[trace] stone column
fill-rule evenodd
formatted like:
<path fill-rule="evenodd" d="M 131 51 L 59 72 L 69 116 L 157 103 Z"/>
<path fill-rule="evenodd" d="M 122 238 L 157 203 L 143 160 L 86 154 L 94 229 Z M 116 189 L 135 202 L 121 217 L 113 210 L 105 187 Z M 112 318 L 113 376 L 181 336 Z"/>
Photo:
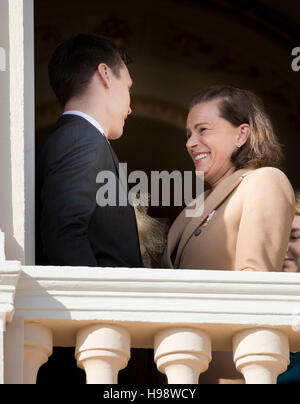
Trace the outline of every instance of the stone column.
<path fill-rule="evenodd" d="M 4 367 L 5 371 L 4 384 L 23 384 L 24 362 L 24 321 L 23 317 L 17 316 L 15 315 L 12 322 L 8 323 L 5 333 L 4 340 L 4 356 L 5 360 Z"/>
<path fill-rule="evenodd" d="M 130 356 L 130 334 L 120 326 L 112 325 L 97 324 L 85 327 L 77 332 L 77 339 L 75 356 L 79 367 L 85 370 L 86 374 L 86 384 L 117 384 L 118 376 L 118 372 L 122 369 L 126 367 Z"/>
<path fill-rule="evenodd" d="M 4 384 L 4 332 L 6 328 L 6 318 L 5 313 L 0 313 L 0 384 Z"/>
<path fill-rule="evenodd" d="M 175 328 L 164 330 L 157 334 L 154 341 L 155 361 L 160 372 L 166 374 L 168 379 L 168 384 L 198 384 L 198 380 L 201 373 L 207 370 L 211 359 L 211 341 L 209 336 L 205 333 L 199 330 L 190 328 Z"/>
<path fill-rule="evenodd" d="M 233 346 L 234 360 L 237 370 L 244 375 L 246 384 L 276 384 L 278 375 L 285 371 L 289 363 L 289 345 L 288 338 L 282 332 L 271 329 L 252 329 L 250 330 L 245 330 L 236 334 L 233 339 Z"/>
<path fill-rule="evenodd" d="M 46 363 L 48 361 L 48 357 L 52 354 L 52 348 L 53 344 L 52 339 L 52 333 L 50 329 L 40 324 L 36 323 L 24 323 L 24 353 L 23 384 L 35 384 L 37 376 L 38 371 L 42 364 Z"/>

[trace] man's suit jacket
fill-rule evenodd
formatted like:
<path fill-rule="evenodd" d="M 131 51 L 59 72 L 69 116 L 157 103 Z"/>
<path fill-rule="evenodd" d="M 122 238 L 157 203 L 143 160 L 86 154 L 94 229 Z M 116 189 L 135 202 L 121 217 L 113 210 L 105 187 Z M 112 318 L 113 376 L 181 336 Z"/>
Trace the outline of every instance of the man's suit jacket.
<path fill-rule="evenodd" d="M 238 170 L 218 184 L 216 188 L 210 193 L 205 194 L 203 214 L 199 217 L 187 218 L 184 209 L 170 228 L 167 245 L 162 260 L 162 267 L 168 268 L 226 270 L 281 271 L 285 253 L 295 212 L 295 202 L 293 190 L 286 176 L 278 168 L 264 167 L 256 170 Z M 214 210 L 215 212 L 207 223 L 207 218 Z"/>
<path fill-rule="evenodd" d="M 39 156 L 36 167 L 36 206 L 37 212 L 36 241 L 36 264 L 102 267 L 143 267 L 141 256 L 135 213 L 132 206 L 111 206 L 99 207 L 96 201 L 96 195 L 101 185 L 96 183 L 96 179 L 99 172 L 105 170 L 114 173 L 117 185 L 119 180 L 118 160 L 106 138 L 91 124 L 84 118 L 73 115 L 65 115 L 60 117 L 56 130 L 47 140 Z"/>

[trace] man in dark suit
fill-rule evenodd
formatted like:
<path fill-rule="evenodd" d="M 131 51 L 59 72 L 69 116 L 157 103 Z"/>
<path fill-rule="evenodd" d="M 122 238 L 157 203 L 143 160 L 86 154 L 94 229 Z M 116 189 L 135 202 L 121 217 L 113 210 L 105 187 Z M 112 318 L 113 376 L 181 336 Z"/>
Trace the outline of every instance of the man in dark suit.
<path fill-rule="evenodd" d="M 130 112 L 130 89 L 132 82 L 126 63 L 126 57 L 113 41 L 104 37 L 86 34 L 80 34 L 61 44 L 55 51 L 49 64 L 49 76 L 51 85 L 59 101 L 64 108 L 64 114 L 59 118 L 56 130 L 50 135 L 40 153 L 36 167 L 37 186 L 36 191 L 37 226 L 36 231 L 36 264 L 102 267 L 143 267 L 142 262 L 135 213 L 132 205 L 118 206 L 119 189 L 116 189 L 116 206 L 98 206 L 96 198 L 100 185 L 96 180 L 99 173 L 105 171 L 113 173 L 118 185 L 119 173 L 119 162 L 108 140 L 117 139 L 122 135 L 125 121 Z"/>

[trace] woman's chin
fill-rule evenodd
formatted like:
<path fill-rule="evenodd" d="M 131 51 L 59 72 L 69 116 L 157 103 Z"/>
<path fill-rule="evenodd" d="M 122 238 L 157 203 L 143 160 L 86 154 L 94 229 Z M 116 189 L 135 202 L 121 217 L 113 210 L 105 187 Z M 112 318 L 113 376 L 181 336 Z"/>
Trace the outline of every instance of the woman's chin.
<path fill-rule="evenodd" d="M 195 165 L 195 172 L 199 172 L 204 173 L 205 176 L 208 171 L 208 169 L 206 165 L 204 164 L 200 164 L 202 163 Z"/>

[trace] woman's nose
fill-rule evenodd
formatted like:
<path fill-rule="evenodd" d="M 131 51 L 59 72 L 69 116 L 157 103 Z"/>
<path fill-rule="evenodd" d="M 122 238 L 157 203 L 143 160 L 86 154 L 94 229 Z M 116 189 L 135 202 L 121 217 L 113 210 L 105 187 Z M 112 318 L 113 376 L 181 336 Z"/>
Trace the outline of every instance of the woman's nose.
<path fill-rule="evenodd" d="M 290 243 L 289 241 L 286 251 L 286 254 L 285 254 L 287 258 L 291 253 L 290 248 Z"/>
<path fill-rule="evenodd" d="M 198 146 L 199 142 L 199 141 L 198 137 L 192 134 L 191 134 L 186 143 L 186 147 L 189 149 L 191 149 Z"/>

